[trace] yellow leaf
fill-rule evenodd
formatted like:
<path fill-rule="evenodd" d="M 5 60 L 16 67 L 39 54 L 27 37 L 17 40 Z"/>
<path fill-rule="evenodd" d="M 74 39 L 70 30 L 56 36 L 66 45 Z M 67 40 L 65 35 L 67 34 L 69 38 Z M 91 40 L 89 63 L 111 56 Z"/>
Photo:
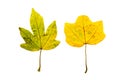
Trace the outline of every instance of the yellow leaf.
<path fill-rule="evenodd" d="M 94 22 L 91 21 L 88 16 L 84 15 L 80 16 L 79 16 L 76 21 L 75 23 L 65 23 L 64 31 L 66 36 L 66 41 L 69 45 L 77 47 L 81 47 L 81 46 L 85 45 L 85 55 L 86 53 L 86 44 L 91 44 L 93 45 L 98 43 L 104 39 L 105 37 L 105 35 L 103 31 L 103 25 L 102 21 L 98 21 Z M 86 69 L 85 74 L 87 71 L 87 60 L 86 63 Z"/>
<path fill-rule="evenodd" d="M 56 40 L 57 32 L 56 21 L 53 21 L 47 29 L 46 34 L 44 28 L 44 24 L 43 17 L 37 12 L 32 8 L 32 10 L 30 18 L 30 22 L 31 28 L 33 33 L 32 33 L 29 31 L 25 29 L 20 27 L 19 29 L 20 31 L 21 37 L 24 39 L 25 43 L 22 43 L 20 46 L 25 49 L 31 51 L 38 51 L 40 50 L 39 62 L 39 66 L 38 71 L 40 71 L 41 65 L 41 51 L 44 50 L 48 50 L 52 49 L 56 47 L 60 44 L 60 41 Z"/>
<path fill-rule="evenodd" d="M 103 40 L 105 36 L 104 32 L 103 31 L 103 25 L 102 21 L 93 22 L 91 21 L 90 20 L 88 17 L 83 15 L 84 16 L 79 16 L 76 21 L 76 22 L 72 24 L 70 23 L 65 23 L 65 27 L 64 29 L 66 37 L 66 41 L 69 42 L 67 43 L 73 46 L 80 47 L 84 45 L 85 44 L 96 44 Z"/>

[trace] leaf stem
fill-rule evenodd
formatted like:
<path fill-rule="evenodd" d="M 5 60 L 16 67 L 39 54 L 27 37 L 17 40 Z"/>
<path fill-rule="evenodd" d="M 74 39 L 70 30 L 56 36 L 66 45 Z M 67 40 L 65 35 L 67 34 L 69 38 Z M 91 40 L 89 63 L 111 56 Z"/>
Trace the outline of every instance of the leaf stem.
<path fill-rule="evenodd" d="M 41 68 L 41 55 L 42 49 L 40 49 L 39 61 L 39 65 L 38 72 L 40 72 Z"/>
<path fill-rule="evenodd" d="M 88 70 L 87 63 L 87 51 L 86 53 L 87 44 L 85 44 L 85 64 L 86 70 L 85 68 L 85 72 L 86 74 Z"/>

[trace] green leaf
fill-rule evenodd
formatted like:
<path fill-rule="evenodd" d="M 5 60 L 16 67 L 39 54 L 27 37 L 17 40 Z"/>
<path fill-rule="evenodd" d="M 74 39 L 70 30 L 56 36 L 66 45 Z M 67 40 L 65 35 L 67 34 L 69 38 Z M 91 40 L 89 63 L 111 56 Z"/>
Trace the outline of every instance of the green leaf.
<path fill-rule="evenodd" d="M 34 51 L 38 51 L 40 49 L 35 46 L 30 44 L 24 43 L 20 45 L 21 47 L 27 49 L 25 50 Z"/>
<path fill-rule="evenodd" d="M 19 28 L 20 32 L 21 35 L 26 43 L 21 44 L 20 46 L 25 49 L 27 50 L 34 51 L 38 51 L 39 49 L 39 47 L 35 41 L 34 36 L 31 34 L 32 33 L 27 30 L 23 28 Z"/>
<path fill-rule="evenodd" d="M 46 31 L 46 34 L 44 28 L 44 24 L 43 17 L 32 8 L 32 14 L 31 12 L 30 22 L 31 28 L 33 33 L 32 33 L 29 31 L 23 28 L 19 27 L 20 33 L 22 38 L 24 39 L 25 43 L 22 43 L 20 46 L 25 49 L 31 51 L 38 51 L 40 50 L 39 65 L 38 71 L 40 71 L 41 65 L 41 54 L 42 50 L 48 50 L 52 49 L 56 47 L 60 44 L 60 41 L 56 40 L 55 39 L 57 35 L 57 32 L 56 21 L 53 21 L 49 26 Z"/>

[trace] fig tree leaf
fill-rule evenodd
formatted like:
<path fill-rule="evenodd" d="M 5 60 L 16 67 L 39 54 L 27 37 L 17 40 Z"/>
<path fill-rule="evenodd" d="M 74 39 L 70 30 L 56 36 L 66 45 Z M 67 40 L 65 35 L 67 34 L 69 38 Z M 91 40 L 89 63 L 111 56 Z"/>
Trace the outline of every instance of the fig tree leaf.
<path fill-rule="evenodd" d="M 64 31 L 65 33 L 66 38 L 66 42 L 70 45 L 76 47 L 83 47 L 81 46 L 85 45 L 85 63 L 86 69 L 85 74 L 87 71 L 87 59 L 86 50 L 87 44 L 89 44 L 93 45 L 97 44 L 102 41 L 105 37 L 105 34 L 103 30 L 103 22 L 101 21 L 92 22 L 89 18 L 88 16 L 84 15 L 80 16 L 79 16 L 76 21 L 75 23 L 65 23 Z"/>
<path fill-rule="evenodd" d="M 24 39 L 25 43 L 20 44 L 21 47 L 27 50 L 32 51 L 40 51 L 39 62 L 39 66 L 38 71 L 40 71 L 41 65 L 41 54 L 42 50 L 48 50 L 52 49 L 56 47 L 60 44 L 60 41 L 56 40 L 57 32 L 57 30 L 56 21 L 53 21 L 49 26 L 46 31 L 45 33 L 44 25 L 44 21 L 42 16 L 32 8 L 32 12 L 30 18 L 30 24 L 32 32 L 29 31 L 29 30 L 19 27 L 20 33 L 22 38 Z"/>

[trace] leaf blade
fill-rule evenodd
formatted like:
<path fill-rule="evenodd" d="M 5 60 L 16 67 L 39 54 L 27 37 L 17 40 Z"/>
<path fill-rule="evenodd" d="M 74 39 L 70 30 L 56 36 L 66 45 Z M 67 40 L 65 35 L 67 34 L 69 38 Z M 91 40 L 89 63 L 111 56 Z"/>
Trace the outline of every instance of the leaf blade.
<path fill-rule="evenodd" d="M 25 43 L 24 43 L 20 45 L 21 47 L 27 50 L 32 51 L 39 51 L 39 48 L 34 45 L 29 44 Z"/>
<path fill-rule="evenodd" d="M 69 42 L 69 45 L 77 47 L 80 47 L 84 45 L 84 40 L 85 42 L 84 38 L 84 35 L 83 30 L 80 28 L 79 27 L 75 28 L 74 27 L 78 26 L 74 24 L 65 23 L 64 31 L 66 36 L 66 40 L 68 44 Z M 81 31 L 78 33 L 79 30 L 81 30 L 83 31 Z"/>
<path fill-rule="evenodd" d="M 43 46 L 43 50 L 48 50 L 53 49 L 59 45 L 60 43 L 60 41 L 56 40 L 53 41 L 49 43 L 49 44 L 44 47 Z"/>
<path fill-rule="evenodd" d="M 88 16 L 84 15 L 80 16 L 79 15 L 75 23 L 71 24 L 72 23 L 65 23 L 64 30 L 66 38 L 66 42 L 70 45 L 72 46 L 79 47 L 83 46 L 85 44 L 96 44 L 103 40 L 105 38 L 105 34 L 104 34 L 102 21 L 92 22 L 89 18 Z"/>
<path fill-rule="evenodd" d="M 26 42 L 26 44 L 21 44 L 21 47 L 26 49 L 29 50 L 29 49 L 26 48 L 30 46 L 32 48 L 33 47 L 35 49 L 36 48 L 38 51 L 39 48 L 36 42 L 34 41 L 34 38 L 33 35 L 31 34 L 31 32 L 29 32 L 29 31 L 23 28 L 19 27 L 20 33 L 22 38 L 24 39 L 25 42 Z M 28 44 L 30 45 L 28 46 Z M 31 50 L 31 49 L 30 50 Z"/>
<path fill-rule="evenodd" d="M 42 43 L 42 48 L 46 50 L 46 47 L 53 42 L 54 42 L 55 38 L 56 38 L 57 32 L 56 21 L 53 21 L 49 26 L 47 29 L 46 34 L 41 38 L 42 40 L 41 39 Z M 49 47 L 49 49 L 47 47 L 47 51 L 48 50 L 52 48 L 53 47 Z"/>
<path fill-rule="evenodd" d="M 32 11 L 30 19 L 30 23 L 32 31 L 33 31 L 33 35 L 38 39 L 37 43 L 39 44 L 40 48 L 42 48 L 41 40 L 41 36 L 43 36 L 45 32 L 44 31 L 44 24 L 43 17 L 32 8 Z"/>
<path fill-rule="evenodd" d="M 98 43 L 102 41 L 105 37 L 105 33 L 103 31 L 103 25 L 102 21 L 98 21 L 98 22 L 93 23 L 97 28 L 94 34 L 94 36 L 93 34 L 88 42 L 88 44 L 89 44 L 93 45 Z"/>
<path fill-rule="evenodd" d="M 33 36 L 31 32 L 23 28 L 19 27 L 20 34 L 22 38 L 23 38 L 26 43 L 28 43 L 33 40 L 32 39 Z"/>

